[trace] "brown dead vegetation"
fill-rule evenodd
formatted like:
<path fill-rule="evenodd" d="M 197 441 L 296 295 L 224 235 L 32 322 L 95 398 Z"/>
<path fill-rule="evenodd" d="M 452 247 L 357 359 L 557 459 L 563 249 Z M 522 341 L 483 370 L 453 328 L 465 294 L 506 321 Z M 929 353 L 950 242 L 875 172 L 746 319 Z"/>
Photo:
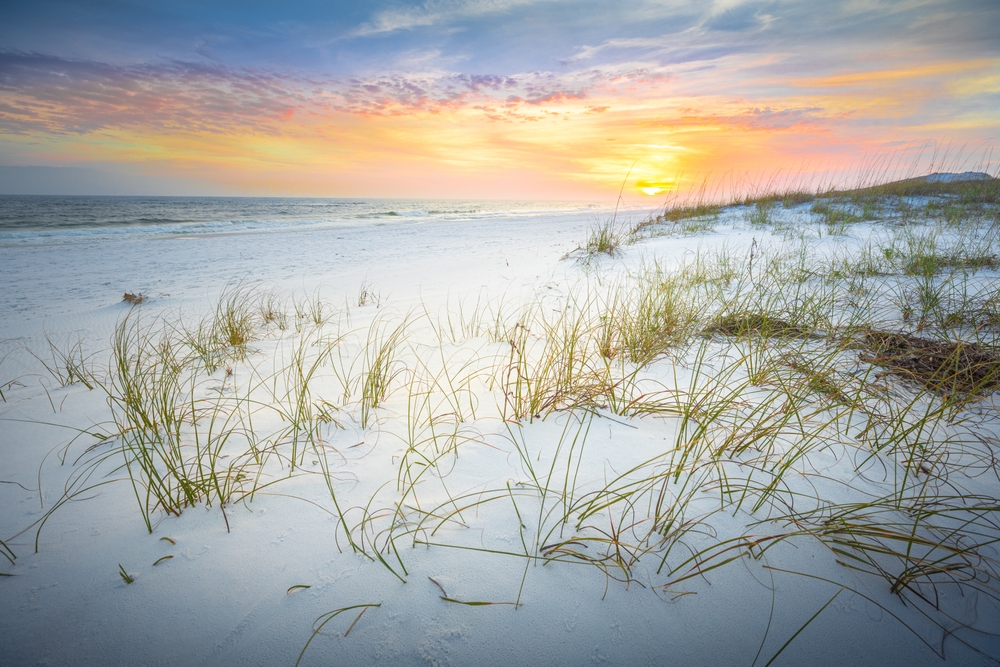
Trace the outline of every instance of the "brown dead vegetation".
<path fill-rule="evenodd" d="M 124 293 L 122 300 L 123 302 L 128 303 L 132 305 L 138 305 L 143 303 L 148 299 L 145 295 L 141 293 L 134 293 L 130 291 Z"/>
<path fill-rule="evenodd" d="M 864 334 L 862 360 L 884 367 L 892 374 L 902 379 L 942 393 L 972 396 L 989 394 L 1000 388 L 1000 355 L 995 351 L 981 345 L 962 341 L 948 342 L 893 332 L 879 331 L 870 331 Z"/>

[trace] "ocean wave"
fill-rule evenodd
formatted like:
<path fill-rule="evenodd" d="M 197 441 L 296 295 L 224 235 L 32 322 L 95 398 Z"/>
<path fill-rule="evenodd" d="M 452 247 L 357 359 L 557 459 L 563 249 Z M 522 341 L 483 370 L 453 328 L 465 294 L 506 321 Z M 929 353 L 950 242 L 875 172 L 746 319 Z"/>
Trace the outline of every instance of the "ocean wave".
<path fill-rule="evenodd" d="M 134 223 L 146 224 L 150 223 L 155 224 L 181 224 L 195 222 L 194 220 L 167 218 L 146 217 L 135 219 Z"/>
<path fill-rule="evenodd" d="M 524 202 L 389 200 L 264 198 L 56 197 L 0 196 L 0 245 L 82 243 L 131 238 L 171 238 L 190 236 L 318 229 L 370 224 L 427 224 L 587 213 L 592 214 L 599 210 L 595 205 L 581 202 Z"/>

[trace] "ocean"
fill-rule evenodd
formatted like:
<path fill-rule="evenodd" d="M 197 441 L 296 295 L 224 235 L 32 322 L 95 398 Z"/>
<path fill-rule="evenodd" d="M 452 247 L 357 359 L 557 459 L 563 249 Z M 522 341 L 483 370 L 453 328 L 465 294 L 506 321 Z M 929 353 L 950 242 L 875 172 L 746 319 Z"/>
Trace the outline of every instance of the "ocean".
<path fill-rule="evenodd" d="M 440 221 L 468 221 L 573 216 L 604 213 L 608 203 L 541 201 L 486 201 L 332 198 L 212 197 L 171 197 L 0 195 L 0 246 L 91 242 L 112 238 L 148 238 L 278 231 L 314 230 L 370 224 L 416 224 Z"/>

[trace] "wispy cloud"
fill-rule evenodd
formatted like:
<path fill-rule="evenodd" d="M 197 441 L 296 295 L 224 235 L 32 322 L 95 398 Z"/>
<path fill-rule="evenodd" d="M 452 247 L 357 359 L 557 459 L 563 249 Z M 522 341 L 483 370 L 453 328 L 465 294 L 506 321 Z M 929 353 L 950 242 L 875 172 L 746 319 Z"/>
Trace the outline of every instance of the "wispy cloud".
<path fill-rule="evenodd" d="M 94 132 L 105 128 L 139 126 L 182 127 L 189 131 L 226 132 L 237 126 L 250 127 L 263 132 L 273 131 L 277 123 L 295 114 L 308 101 L 308 89 L 317 82 L 260 70 L 234 70 L 221 65 L 180 62 L 123 66 L 37 54 L 0 52 L 0 90 L 6 99 L 6 107 L 0 114 L 0 128 L 8 132 L 42 131 L 57 134 Z"/>
<path fill-rule="evenodd" d="M 457 21 L 477 18 L 506 12 L 516 7 L 536 4 L 540 0 L 428 0 L 415 7 L 401 7 L 380 11 L 369 20 L 350 32 L 350 36 L 367 36 L 442 24 L 449 24 Z"/>
<path fill-rule="evenodd" d="M 831 116 L 837 115 L 824 107 L 774 107 L 766 106 L 737 108 L 723 113 L 711 113 L 704 109 L 679 109 L 677 115 L 669 119 L 648 121 L 647 125 L 677 129 L 688 127 L 698 127 L 702 128 L 714 126 L 746 131 L 765 132 L 812 129 L 821 131 L 830 125 Z"/>
<path fill-rule="evenodd" d="M 624 84 L 635 85 L 667 79 L 665 73 L 642 68 L 593 68 L 569 73 L 535 72 L 510 75 L 461 73 L 441 71 L 422 73 L 389 73 L 367 77 L 327 78 L 300 76 L 268 70 L 231 68 L 217 64 L 174 62 L 125 66 L 35 54 L 0 52 L 0 90 L 5 98 L 0 110 L 0 130 L 13 133 L 44 132 L 55 134 L 82 134 L 109 128 L 153 127 L 168 131 L 225 133 L 239 130 L 275 134 L 296 117 L 334 113 L 370 115 L 395 115 L 425 112 L 434 113 L 461 108 L 477 109 L 496 119 L 523 117 L 526 108 L 577 100 L 586 100 L 593 91 Z"/>

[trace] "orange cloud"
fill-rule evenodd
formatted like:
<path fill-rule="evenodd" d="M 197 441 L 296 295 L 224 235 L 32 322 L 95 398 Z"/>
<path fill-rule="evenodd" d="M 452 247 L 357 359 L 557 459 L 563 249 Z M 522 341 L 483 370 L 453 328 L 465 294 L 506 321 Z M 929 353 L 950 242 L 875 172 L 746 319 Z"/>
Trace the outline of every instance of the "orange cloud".
<path fill-rule="evenodd" d="M 791 85 L 814 88 L 865 87 L 866 88 L 884 85 L 891 82 L 919 81 L 934 78 L 948 77 L 980 70 L 996 69 L 998 62 L 995 58 L 953 61 L 916 63 L 908 66 L 845 73 L 820 77 L 801 78 L 791 81 Z"/>

